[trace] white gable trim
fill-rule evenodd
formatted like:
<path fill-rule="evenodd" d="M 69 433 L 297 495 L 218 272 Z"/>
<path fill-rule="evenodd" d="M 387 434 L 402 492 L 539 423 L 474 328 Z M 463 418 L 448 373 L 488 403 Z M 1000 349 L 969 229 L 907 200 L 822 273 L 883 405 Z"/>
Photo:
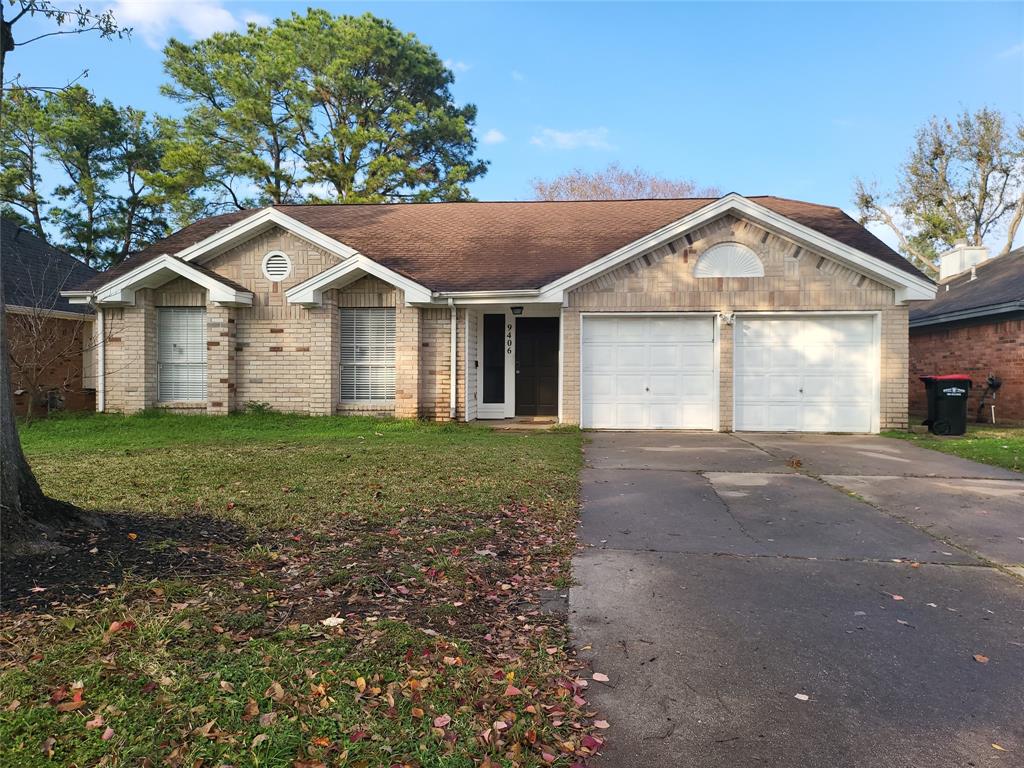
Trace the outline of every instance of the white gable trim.
<path fill-rule="evenodd" d="M 540 300 L 562 302 L 566 292 L 644 253 L 728 213 L 736 213 L 794 241 L 809 248 L 824 252 L 841 263 L 871 277 L 895 290 L 897 303 L 913 300 L 935 298 L 936 286 L 925 278 L 915 276 L 770 210 L 735 193 L 731 193 L 681 219 L 635 241 L 548 284 L 541 289 Z"/>
<path fill-rule="evenodd" d="M 180 251 L 176 255 L 185 261 L 197 261 L 203 262 L 211 259 L 249 237 L 277 226 L 343 259 L 358 255 L 356 250 L 336 240 L 272 207 L 267 207 L 219 231 L 199 242 Z"/>
<path fill-rule="evenodd" d="M 300 304 L 309 307 L 318 306 L 322 303 L 324 291 L 334 288 L 343 287 L 366 275 L 372 275 L 402 290 L 407 304 L 420 303 L 429 303 L 432 298 L 431 290 L 391 270 L 361 254 L 355 254 L 350 258 L 323 271 L 286 291 L 285 295 L 289 303 Z"/>
<path fill-rule="evenodd" d="M 134 305 L 136 291 L 143 288 L 156 287 L 178 277 L 183 277 L 207 290 L 210 302 L 231 306 L 252 306 L 252 293 L 233 288 L 173 256 L 163 254 L 126 273 L 96 290 L 92 295 L 95 303 L 103 305 Z M 78 303 L 84 298 L 81 291 L 73 291 L 69 297 Z"/>

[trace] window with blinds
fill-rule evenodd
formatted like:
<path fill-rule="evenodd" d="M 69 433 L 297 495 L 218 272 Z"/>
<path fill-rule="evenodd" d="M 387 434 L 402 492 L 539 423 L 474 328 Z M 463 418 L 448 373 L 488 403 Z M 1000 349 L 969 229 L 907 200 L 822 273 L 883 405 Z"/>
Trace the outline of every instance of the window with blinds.
<path fill-rule="evenodd" d="M 395 308 L 342 308 L 340 312 L 341 332 L 341 378 L 340 397 L 343 402 L 367 402 L 392 401 L 395 397 Z"/>
<path fill-rule="evenodd" d="M 158 399 L 163 402 L 192 401 L 205 401 L 207 397 L 207 369 L 206 312 L 204 308 L 176 308 L 159 308 L 158 319 Z"/>

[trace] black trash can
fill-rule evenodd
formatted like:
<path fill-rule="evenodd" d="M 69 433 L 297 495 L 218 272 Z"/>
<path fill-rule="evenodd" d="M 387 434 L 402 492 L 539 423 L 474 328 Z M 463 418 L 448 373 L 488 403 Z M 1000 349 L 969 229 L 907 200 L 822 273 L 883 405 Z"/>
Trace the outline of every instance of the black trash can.
<path fill-rule="evenodd" d="M 926 387 L 928 412 L 924 425 L 928 427 L 930 432 L 937 435 L 962 435 L 966 432 L 967 418 L 967 401 L 972 382 L 969 376 L 956 374 L 939 376 L 920 376 Z"/>

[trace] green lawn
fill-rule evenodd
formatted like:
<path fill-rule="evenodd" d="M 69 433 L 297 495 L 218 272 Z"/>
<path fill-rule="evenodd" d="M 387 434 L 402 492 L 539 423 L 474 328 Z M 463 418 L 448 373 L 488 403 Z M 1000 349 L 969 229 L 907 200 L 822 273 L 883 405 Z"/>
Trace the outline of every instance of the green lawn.
<path fill-rule="evenodd" d="M 927 433 L 923 434 L 895 431 L 883 433 L 887 437 L 907 440 L 919 446 L 956 455 L 965 458 L 980 462 L 1003 467 L 1024 473 L 1024 427 L 1004 428 L 974 425 L 968 427 L 968 433 L 961 437 L 938 437 Z"/>
<path fill-rule="evenodd" d="M 24 448 L 46 493 L 109 516 L 108 529 L 71 535 L 68 553 L 43 567 L 6 562 L 8 585 L 28 570 L 37 588 L 22 596 L 35 606 L 7 598 L 0 628 L 0 741 L 10 764 L 139 765 L 144 758 L 171 765 L 348 766 L 492 766 L 572 765 L 599 748 L 562 619 L 538 608 L 544 590 L 568 585 L 577 511 L 581 435 L 575 431 L 507 433 L 469 426 L 351 418 L 310 418 L 268 414 L 211 418 L 195 416 L 95 416 L 38 421 L 22 429 Z"/>

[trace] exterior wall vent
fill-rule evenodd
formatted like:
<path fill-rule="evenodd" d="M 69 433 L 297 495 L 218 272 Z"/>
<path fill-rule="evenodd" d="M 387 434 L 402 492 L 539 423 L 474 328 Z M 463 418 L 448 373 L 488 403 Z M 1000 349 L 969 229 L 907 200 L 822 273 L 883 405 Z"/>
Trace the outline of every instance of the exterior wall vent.
<path fill-rule="evenodd" d="M 265 255 L 262 264 L 262 270 L 265 277 L 272 282 L 280 282 L 287 278 L 290 274 L 292 269 L 292 265 L 289 257 L 281 251 L 273 251 Z"/>
<path fill-rule="evenodd" d="M 700 256 L 694 268 L 694 276 L 698 278 L 741 277 L 764 277 L 764 269 L 762 263 L 754 251 L 747 246 L 734 242 L 725 242 L 711 246 Z"/>

